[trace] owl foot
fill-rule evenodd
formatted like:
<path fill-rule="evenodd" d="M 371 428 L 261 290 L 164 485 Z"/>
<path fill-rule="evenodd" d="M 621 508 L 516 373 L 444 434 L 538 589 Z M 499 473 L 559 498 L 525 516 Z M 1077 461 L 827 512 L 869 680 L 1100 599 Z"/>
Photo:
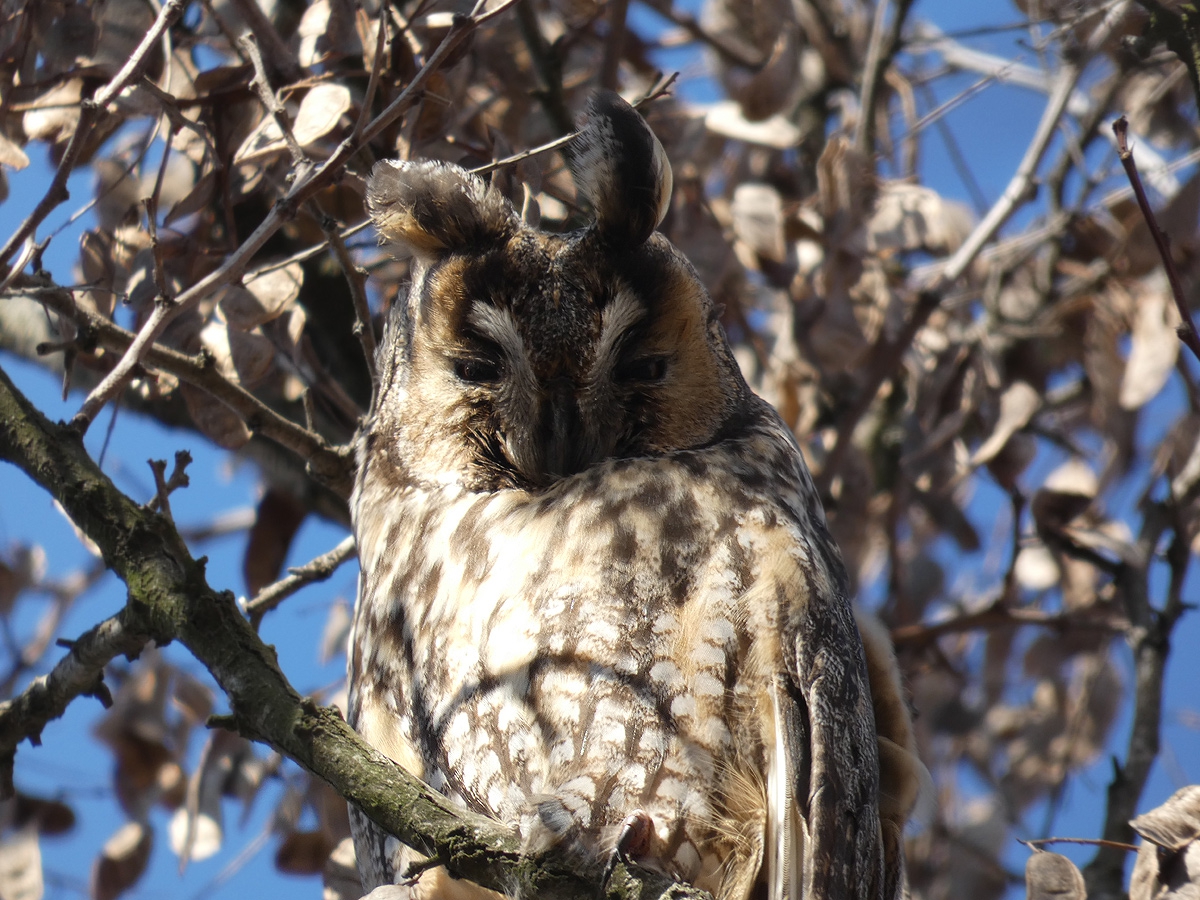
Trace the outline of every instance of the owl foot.
<path fill-rule="evenodd" d="M 639 809 L 627 815 L 620 825 L 621 829 L 612 853 L 605 867 L 601 882 L 606 887 L 618 862 L 631 863 L 649 851 L 653 835 L 653 820 L 647 812 Z"/>

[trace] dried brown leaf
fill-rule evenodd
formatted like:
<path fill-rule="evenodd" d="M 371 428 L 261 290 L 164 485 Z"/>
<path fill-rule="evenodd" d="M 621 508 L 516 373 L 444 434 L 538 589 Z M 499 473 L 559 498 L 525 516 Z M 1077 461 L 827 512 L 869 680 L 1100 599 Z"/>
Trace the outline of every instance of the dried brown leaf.
<path fill-rule="evenodd" d="M 715 134 L 749 143 L 781 150 L 791 149 L 798 145 L 803 137 L 803 132 L 783 116 L 777 114 L 760 121 L 753 122 L 746 118 L 740 105 L 734 101 L 719 101 L 708 108 L 704 118 L 705 127 Z"/>
<path fill-rule="evenodd" d="M 358 872 L 353 842 L 352 838 L 344 838 L 331 852 L 322 870 L 323 888 L 323 900 L 358 900 L 363 894 L 362 884 Z"/>
<path fill-rule="evenodd" d="M 992 432 L 984 443 L 976 450 L 971 459 L 972 465 L 980 465 L 989 461 L 999 453 L 1011 436 L 1026 425 L 1041 406 L 1041 397 L 1039 392 L 1031 385 L 1023 381 L 1016 381 L 1005 390 L 1000 399 L 1000 410 L 998 419 Z"/>
<path fill-rule="evenodd" d="M 16 171 L 20 171 L 29 165 L 29 158 L 21 148 L 2 133 L 0 133 L 0 164 Z"/>
<path fill-rule="evenodd" d="M 257 276 L 247 279 L 241 288 L 234 286 L 226 289 L 218 303 L 227 322 L 235 328 L 246 331 L 270 321 L 283 313 L 298 297 L 304 281 L 304 270 L 298 262 L 279 268 L 270 268 Z"/>
<path fill-rule="evenodd" d="M 323 831 L 291 831 L 284 838 L 276 852 L 275 865 L 278 870 L 284 873 L 294 875 L 315 875 L 321 873 L 335 845 Z"/>
<path fill-rule="evenodd" d="M 43 873 L 38 832 L 34 825 L 30 824 L 6 834 L 0 841 L 0 896 L 7 900 L 41 900 L 44 893 Z"/>
<path fill-rule="evenodd" d="M 1093 498 L 1086 494 L 1045 489 L 1039 489 L 1035 493 L 1030 506 L 1033 517 L 1040 534 L 1057 532 L 1087 510 L 1091 504 Z"/>
<path fill-rule="evenodd" d="M 1054 557 L 1042 543 L 1021 548 L 1016 560 L 1014 573 L 1018 583 L 1027 590 L 1038 592 L 1050 589 L 1057 585 L 1061 577 L 1061 571 Z"/>
<path fill-rule="evenodd" d="M 939 255 L 954 253 L 973 228 L 974 220 L 970 210 L 961 204 L 947 200 L 931 189 L 921 185 L 894 181 L 881 184 L 874 212 L 867 224 L 866 245 L 870 252 L 910 252 L 920 250 Z"/>
<path fill-rule="evenodd" d="M 95 43 L 95 49 L 87 63 L 97 68 L 102 78 L 111 78 L 127 62 L 154 21 L 155 13 L 151 6 L 141 0 L 108 0 L 100 8 L 99 33 Z M 152 59 L 161 57 L 156 48 L 152 53 Z M 158 67 L 152 66 L 151 71 Z"/>
<path fill-rule="evenodd" d="M 171 849 L 180 859 L 181 867 L 191 861 L 202 861 L 211 857 L 219 851 L 223 842 L 223 828 L 221 812 L 221 798 L 219 793 L 206 792 L 201 796 L 200 807 L 193 816 L 188 808 L 182 806 L 175 810 L 168 825 L 168 838 Z"/>
<path fill-rule="evenodd" d="M 164 224 L 169 226 L 208 207 L 212 201 L 216 184 L 215 171 L 207 170 L 200 178 L 195 180 L 189 191 L 172 205 L 164 219 Z"/>
<path fill-rule="evenodd" d="M 818 199 L 819 210 L 825 221 L 825 235 L 827 242 L 842 250 L 860 255 L 865 250 L 863 236 L 860 230 L 870 214 L 876 199 L 877 192 L 872 165 L 845 137 L 835 136 L 826 145 L 817 163 Z"/>
<path fill-rule="evenodd" d="M 1072 458 L 1059 466 L 1048 475 L 1043 485 L 1047 490 L 1071 494 L 1076 494 L 1094 498 L 1099 490 L 1098 479 L 1089 465 L 1081 459 Z"/>
<path fill-rule="evenodd" d="M 243 572 L 250 597 L 257 594 L 261 589 L 277 579 L 285 561 L 292 541 L 307 513 L 307 508 L 290 494 L 282 490 L 268 489 L 260 502 L 255 523 L 251 529 L 243 564 Z"/>
<path fill-rule="evenodd" d="M 1164 804 L 1134 819 L 1130 824 L 1139 835 L 1165 849 L 1178 850 L 1200 838 L 1200 785 L 1190 785 L 1176 791 Z"/>
<path fill-rule="evenodd" d="M 783 224 L 783 203 L 778 191 L 773 186 L 757 183 L 743 183 L 735 189 L 730 210 L 734 232 L 737 238 L 759 257 L 778 263 L 784 262 L 787 251 L 784 239 Z"/>
<path fill-rule="evenodd" d="M 50 88 L 35 100 L 33 106 L 24 113 L 22 121 L 23 130 L 29 139 L 59 144 L 69 141 L 78 124 L 80 116 L 80 101 L 82 94 L 82 79 L 74 78 Z"/>
<path fill-rule="evenodd" d="M 1082 874 L 1070 859 L 1059 854 L 1047 852 L 1035 852 L 1028 859 L 1026 865 L 1026 878 L 1027 900 L 1086 900 L 1086 890 Z"/>
<path fill-rule="evenodd" d="M 275 350 L 271 342 L 259 333 L 236 330 L 226 322 L 215 320 L 205 325 L 200 334 L 201 346 L 213 356 L 217 370 L 226 378 L 247 388 L 253 388 L 262 382 L 272 371 Z"/>
<path fill-rule="evenodd" d="M 106 317 L 110 317 L 115 306 L 115 283 L 116 273 L 112 257 L 112 237 L 104 231 L 85 231 L 80 238 L 80 265 L 84 284 L 93 285 L 96 289 L 78 294 L 79 302 L 86 307 Z"/>
<path fill-rule="evenodd" d="M 245 445 L 251 438 L 251 433 L 241 418 L 223 403 L 205 392 L 188 384 L 180 384 L 180 390 L 193 422 L 201 432 L 219 446 L 228 450 L 235 450 Z"/>
<path fill-rule="evenodd" d="M 1181 343 L 1175 331 L 1180 321 L 1165 276 L 1158 272 L 1158 277 L 1150 277 L 1137 296 L 1137 307 L 1132 329 L 1130 352 L 1126 362 L 1119 393 L 1119 403 L 1123 409 L 1138 409 L 1158 394 L 1174 370 Z"/>
<path fill-rule="evenodd" d="M 301 101 L 293 126 L 293 135 L 301 147 L 309 147 L 337 127 L 340 120 L 351 108 L 351 95 L 349 89 L 343 85 L 325 82 L 311 88 Z"/>
<path fill-rule="evenodd" d="M 0 559 L 0 615 L 5 617 L 9 615 L 19 594 L 33 584 L 41 580 L 45 575 L 46 559 L 44 550 L 37 546 L 22 545 L 18 544 L 8 549 Z"/>
<path fill-rule="evenodd" d="M 76 817 L 71 807 L 61 801 L 42 798 L 18 791 L 14 799 L 13 823 L 19 828 L 29 824 L 36 828 L 39 834 L 53 836 L 67 833 L 75 827 Z M 0 890 L 0 896 L 7 897 L 3 890 Z"/>
<path fill-rule="evenodd" d="M 90 891 L 92 900 L 114 900 L 138 882 L 146 870 L 153 844 L 153 831 L 141 822 L 132 821 L 126 823 L 107 840 L 92 869 Z"/>
<path fill-rule="evenodd" d="M 185 721 L 192 726 L 204 723 L 212 712 L 214 703 L 212 688 L 183 672 L 178 672 L 172 680 L 172 705 L 181 712 Z"/>

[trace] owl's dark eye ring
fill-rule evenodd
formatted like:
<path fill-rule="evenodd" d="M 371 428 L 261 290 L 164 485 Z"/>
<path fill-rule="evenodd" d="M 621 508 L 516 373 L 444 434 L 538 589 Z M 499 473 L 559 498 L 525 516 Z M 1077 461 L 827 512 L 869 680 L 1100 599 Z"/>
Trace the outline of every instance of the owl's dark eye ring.
<path fill-rule="evenodd" d="M 454 360 L 453 368 L 455 376 L 465 382 L 475 384 L 485 384 L 494 382 L 500 379 L 501 369 L 499 363 L 489 360 L 472 357 L 461 357 Z"/>
<path fill-rule="evenodd" d="M 667 355 L 654 355 L 635 358 L 617 365 L 614 374 L 616 380 L 626 382 L 637 382 L 652 383 L 662 381 L 665 377 L 667 371 L 668 359 Z"/>

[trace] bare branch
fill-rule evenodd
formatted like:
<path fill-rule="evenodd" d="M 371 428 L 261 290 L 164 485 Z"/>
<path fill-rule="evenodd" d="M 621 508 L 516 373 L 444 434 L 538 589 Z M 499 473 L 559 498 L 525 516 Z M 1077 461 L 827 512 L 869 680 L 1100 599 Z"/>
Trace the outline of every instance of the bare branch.
<path fill-rule="evenodd" d="M 332 550 L 315 558 L 305 565 L 289 569 L 288 576 L 262 589 L 251 599 L 243 604 L 252 624 L 256 629 L 264 616 L 277 607 L 288 597 L 309 585 L 327 580 L 344 563 L 353 557 L 356 551 L 354 537 L 348 536 Z"/>
<path fill-rule="evenodd" d="M 348 497 L 352 483 L 352 463 L 348 449 L 331 447 L 320 435 L 285 418 L 240 386 L 226 379 L 205 355 L 192 356 L 155 344 L 144 355 L 146 364 L 170 373 L 183 381 L 207 392 L 237 413 L 251 430 L 271 439 L 306 460 L 311 474 L 344 498 Z M 135 341 L 135 335 L 103 317 L 83 309 L 75 302 L 69 291 L 28 276 L 20 276 L 17 285 L 34 294 L 40 302 L 86 329 L 100 345 L 125 354 Z"/>
<path fill-rule="evenodd" d="M 312 208 L 329 245 L 337 259 L 349 287 L 356 317 L 355 332 L 362 346 L 364 358 L 372 383 L 372 407 L 378 386 L 377 349 L 373 323 L 366 290 L 366 273 L 353 259 L 342 237 L 337 221 L 322 211 L 313 200 Z"/>
<path fill-rule="evenodd" d="M 1169 240 L 1158 225 L 1157 220 L 1141 182 L 1133 155 L 1127 144 L 1128 124 L 1126 118 L 1122 115 L 1112 126 L 1118 145 L 1118 155 L 1129 180 L 1138 204 L 1162 261 L 1181 322 L 1177 329 L 1180 340 L 1188 347 L 1196 358 L 1200 361 L 1200 336 L 1197 332 L 1178 272 L 1170 251 Z"/>
<path fill-rule="evenodd" d="M 303 73 L 292 52 L 283 41 L 274 25 L 260 6 L 253 0 L 232 0 L 232 4 L 237 13 L 250 29 L 251 34 L 243 36 L 243 42 L 248 36 L 254 39 L 254 56 L 258 58 L 257 70 L 263 61 L 258 52 L 258 45 L 263 48 L 271 66 L 288 85 L 302 78 Z M 264 84 L 268 83 L 264 77 Z"/>
<path fill-rule="evenodd" d="M 71 643 L 69 652 L 48 674 L 37 678 L 15 699 L 0 703 L 0 797 L 11 797 L 13 793 L 13 762 L 18 744 L 25 739 L 37 746 L 45 724 L 63 715 L 71 701 L 80 696 L 95 696 L 110 705 L 111 701 L 102 679 L 104 667 L 117 656 L 135 657 L 150 638 L 126 622 L 127 616 L 121 613 L 102 622 Z M 0 370 L 1 385 L 8 386 L 6 377 Z"/>

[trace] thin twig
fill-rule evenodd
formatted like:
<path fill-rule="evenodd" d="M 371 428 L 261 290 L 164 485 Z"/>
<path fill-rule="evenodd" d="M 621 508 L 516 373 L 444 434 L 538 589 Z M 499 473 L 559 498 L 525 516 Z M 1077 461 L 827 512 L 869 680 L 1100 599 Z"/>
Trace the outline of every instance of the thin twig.
<path fill-rule="evenodd" d="M 263 588 L 251 599 L 243 604 L 252 625 L 257 629 L 263 617 L 282 603 L 288 597 L 309 585 L 327 580 L 344 563 L 354 556 L 356 549 L 353 536 L 348 536 L 333 549 L 315 558 L 303 566 L 290 568 L 288 576 Z"/>
<path fill-rule="evenodd" d="M 192 457 L 188 451 L 180 450 L 175 453 L 174 467 L 169 478 L 165 477 L 166 462 L 162 460 L 148 460 L 156 484 L 156 494 L 147 507 L 151 509 L 156 509 L 169 519 L 173 521 L 169 503 L 169 496 L 176 490 L 189 486 L 190 480 L 186 472 L 186 467 L 192 463 Z"/>
<path fill-rule="evenodd" d="M 371 408 L 374 404 L 375 394 L 378 388 L 377 349 L 371 314 L 366 289 L 366 272 L 356 264 L 341 236 L 337 221 L 319 209 L 313 200 L 313 210 L 330 247 L 338 261 L 349 287 L 356 316 L 354 331 L 360 342 L 372 385 Z"/>
<path fill-rule="evenodd" d="M 574 131 L 570 133 L 535 147 L 469 170 L 472 174 L 483 175 L 502 167 L 520 162 L 536 155 L 554 150 L 566 145 L 579 136 L 580 131 Z"/>
<path fill-rule="evenodd" d="M 947 635 L 1018 625 L 1027 625 L 1058 630 L 1079 629 L 1099 630 L 1116 634 L 1123 633 L 1128 626 L 1128 621 L 1116 618 L 1105 618 L 1077 613 L 1051 613 L 1036 609 L 1016 608 L 1005 605 L 1002 596 L 982 610 L 962 614 L 939 622 L 901 626 L 892 630 L 891 635 L 895 647 L 921 648 Z"/>
<path fill-rule="evenodd" d="M 610 0 L 608 7 L 608 32 L 601 65 L 599 82 L 602 87 L 609 90 L 616 90 L 618 86 L 619 67 L 624 51 L 626 32 L 626 18 L 630 0 Z"/>
<path fill-rule="evenodd" d="M 1018 843 L 1034 848 L 1047 844 L 1058 843 L 1068 843 L 1108 847 L 1128 852 L 1136 852 L 1140 849 L 1135 845 L 1121 842 L 1098 839 L 1053 837 L 1038 839 L 1021 839 Z"/>
<path fill-rule="evenodd" d="M 383 57 L 385 52 L 388 20 L 387 13 L 389 4 L 380 4 L 380 10 L 377 25 L 377 32 L 372 64 L 367 86 L 358 117 L 355 124 L 352 136 L 356 137 L 360 135 L 369 120 L 383 67 Z"/>
<path fill-rule="evenodd" d="M 864 68 L 860 104 L 860 117 L 855 130 L 855 147 L 860 153 L 871 154 L 875 143 L 876 102 L 884 77 L 899 41 L 901 33 L 913 0 L 898 0 L 896 11 L 889 24 L 887 16 L 890 5 L 889 0 L 877 0 L 871 36 Z"/>
<path fill-rule="evenodd" d="M 1141 182 L 1133 155 L 1127 144 L 1128 126 L 1126 118 L 1122 115 L 1113 124 L 1113 130 L 1116 137 L 1119 157 L 1130 183 L 1138 204 L 1161 258 L 1181 321 L 1176 330 L 1180 339 L 1200 361 L 1200 341 L 1170 249 L 1168 236 L 1161 230 Z"/>
<path fill-rule="evenodd" d="M 657 13 L 685 31 L 692 37 L 712 49 L 727 63 L 753 70 L 761 68 L 767 62 L 767 57 L 741 42 L 723 35 L 710 34 L 692 14 L 683 11 L 669 0 L 646 0 L 646 5 Z"/>
<path fill-rule="evenodd" d="M 1082 65 L 1067 61 L 1058 72 L 1051 95 L 1035 133 L 1014 175 L 1002 195 L 955 253 L 941 268 L 940 274 L 930 287 L 935 290 L 943 289 L 956 282 L 972 263 L 985 245 L 1020 206 L 1032 198 L 1034 179 L 1038 166 L 1050 142 L 1057 130 L 1068 100 L 1082 72 Z"/>
<path fill-rule="evenodd" d="M 246 34 L 238 42 L 251 61 L 256 76 L 251 80 L 251 88 L 255 91 L 264 107 L 274 120 L 284 138 L 294 166 L 299 167 L 310 164 L 308 157 L 297 141 L 292 130 L 291 122 L 286 110 L 271 85 L 259 47 L 253 34 Z"/>
<path fill-rule="evenodd" d="M 291 84 L 300 80 L 303 74 L 294 54 L 282 39 L 274 25 L 257 2 L 253 0 L 231 0 L 234 9 L 250 29 L 251 34 L 257 45 L 254 52 L 258 56 L 257 46 L 261 46 L 266 53 L 272 66 L 286 84 Z"/>
<path fill-rule="evenodd" d="M 81 101 L 79 120 L 63 154 L 50 186 L 31 214 L 25 219 L 0 250 L 0 264 L 7 264 L 16 251 L 58 205 L 70 198 L 66 185 L 69 176 L 73 171 L 95 124 L 105 109 L 127 86 L 140 78 L 143 70 L 148 63 L 150 53 L 161 37 L 179 18 L 188 0 L 167 0 L 155 21 L 125 64 L 107 85 L 99 90 L 92 99 Z"/>

